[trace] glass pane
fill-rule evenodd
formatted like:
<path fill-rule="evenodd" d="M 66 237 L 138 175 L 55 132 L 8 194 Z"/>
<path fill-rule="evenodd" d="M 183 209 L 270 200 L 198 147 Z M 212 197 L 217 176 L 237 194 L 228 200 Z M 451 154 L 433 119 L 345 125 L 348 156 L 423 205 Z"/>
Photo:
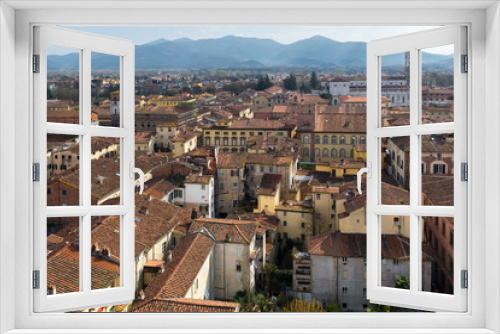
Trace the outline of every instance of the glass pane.
<path fill-rule="evenodd" d="M 80 205 L 80 172 L 79 168 L 80 158 L 80 137 L 72 135 L 47 134 L 47 206 L 75 206 Z"/>
<path fill-rule="evenodd" d="M 382 162 L 383 162 L 381 174 L 381 205 L 410 205 L 409 189 L 410 179 L 410 168 L 409 164 L 410 150 L 410 136 L 403 136 L 397 137 L 381 138 L 382 152 Z"/>
<path fill-rule="evenodd" d="M 92 290 L 111 288 L 120 286 L 120 236 L 121 216 L 111 216 L 103 217 L 99 216 L 92 219 L 93 225 L 98 225 L 92 230 L 91 239 L 91 278 L 92 282 L 91 284 Z"/>
<path fill-rule="evenodd" d="M 78 233 L 73 233 L 79 229 L 80 217 L 57 217 L 57 218 L 47 218 L 47 294 L 51 295 L 56 294 L 61 294 L 80 291 L 80 256 L 78 242 Z"/>
<path fill-rule="evenodd" d="M 120 57 L 118 56 L 92 52 L 91 58 L 92 66 L 91 71 L 92 79 L 91 83 L 92 117 L 92 125 L 119 127 L 121 125 L 120 118 Z"/>
<path fill-rule="evenodd" d="M 422 148 L 422 160 L 421 164 L 422 182 L 422 193 L 423 205 L 454 206 L 454 139 L 453 134 L 434 134 L 421 136 Z"/>
<path fill-rule="evenodd" d="M 453 281 L 454 277 L 454 219 L 449 217 L 422 217 L 423 230 L 422 257 L 422 291 L 427 291 L 448 294 L 454 294 L 454 285 Z"/>
<path fill-rule="evenodd" d="M 114 138 L 92 137 L 91 152 L 91 205 L 120 205 L 121 172 L 120 155 L 120 139 Z"/>
<path fill-rule="evenodd" d="M 453 122 L 454 118 L 454 45 L 448 45 L 444 46 L 431 48 L 421 50 L 422 64 L 422 88 L 421 99 L 422 123 Z"/>
<path fill-rule="evenodd" d="M 410 94 L 409 90 L 410 80 L 410 52 L 401 53 L 383 56 L 381 58 L 381 118 L 382 116 L 381 125 L 383 127 L 398 126 L 409 125 L 409 104 Z"/>
<path fill-rule="evenodd" d="M 51 45 L 47 45 L 47 122 L 80 124 L 79 97 L 79 85 L 80 77 L 79 73 L 80 65 L 80 50 L 71 48 Z"/>
<path fill-rule="evenodd" d="M 381 216 L 382 229 L 381 244 L 381 286 L 406 289 L 410 289 L 410 240 L 409 236 L 410 226 L 410 216 Z M 396 233 L 392 234 L 396 229 Z"/>

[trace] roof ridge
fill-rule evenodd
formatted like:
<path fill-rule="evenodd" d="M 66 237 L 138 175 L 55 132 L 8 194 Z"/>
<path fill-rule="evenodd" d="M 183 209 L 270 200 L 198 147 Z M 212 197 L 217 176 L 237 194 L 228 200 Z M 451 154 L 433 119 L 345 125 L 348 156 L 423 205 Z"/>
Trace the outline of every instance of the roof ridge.
<path fill-rule="evenodd" d="M 320 242 L 314 247 L 310 250 L 308 251 L 310 252 L 317 248 L 318 246 L 323 244 L 334 232 L 329 232 L 324 238 L 321 242 Z"/>
<path fill-rule="evenodd" d="M 239 228 L 238 225 L 234 224 L 235 227 L 244 240 L 249 244 L 250 244 L 250 241 L 248 239 L 242 232 Z"/>
<path fill-rule="evenodd" d="M 157 293 L 150 299 L 153 299 L 159 296 L 164 290 L 168 285 L 168 283 L 173 277 L 175 273 L 187 257 L 188 253 L 190 252 L 193 247 L 195 242 L 194 241 L 198 238 L 201 233 L 195 233 L 185 236 L 188 237 L 194 234 L 196 234 L 193 241 L 192 241 L 180 259 L 171 273 L 167 278 L 161 289 L 159 289 Z"/>

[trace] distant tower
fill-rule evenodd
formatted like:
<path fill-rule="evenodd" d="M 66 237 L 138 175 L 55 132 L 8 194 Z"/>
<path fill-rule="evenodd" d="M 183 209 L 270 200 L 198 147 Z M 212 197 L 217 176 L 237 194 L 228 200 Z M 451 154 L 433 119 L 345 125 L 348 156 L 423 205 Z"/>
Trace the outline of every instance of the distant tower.
<path fill-rule="evenodd" d="M 409 87 L 410 83 L 410 52 L 406 52 L 405 55 L 405 69 L 404 67 L 405 73 L 405 77 L 407 81 L 407 84 Z"/>
<path fill-rule="evenodd" d="M 118 127 L 120 126 L 120 103 L 119 105 L 120 97 L 120 92 L 118 89 L 117 91 L 111 92 L 110 95 L 110 106 L 111 126 Z"/>

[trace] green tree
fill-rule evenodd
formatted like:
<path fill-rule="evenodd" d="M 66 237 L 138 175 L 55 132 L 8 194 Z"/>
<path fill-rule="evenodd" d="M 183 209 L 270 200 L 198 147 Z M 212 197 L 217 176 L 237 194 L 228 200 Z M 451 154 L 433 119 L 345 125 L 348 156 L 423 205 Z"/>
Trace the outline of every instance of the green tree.
<path fill-rule="evenodd" d="M 216 88 L 212 86 L 209 86 L 205 88 L 205 92 L 211 94 L 215 94 L 216 92 Z"/>
<path fill-rule="evenodd" d="M 234 301 L 240 304 L 241 309 L 239 310 L 242 312 L 273 312 L 274 308 L 274 302 L 269 298 L 261 294 L 257 294 L 253 291 L 242 290 L 244 291 L 238 291 L 234 297 Z"/>
<path fill-rule="evenodd" d="M 402 276 L 396 276 L 395 287 L 396 288 L 409 290 L 410 288 L 410 282 L 408 277 L 404 275 Z"/>
<path fill-rule="evenodd" d="M 283 80 L 284 86 L 284 88 L 288 90 L 295 91 L 298 89 L 297 84 L 296 78 L 293 74 L 289 74 L 291 75 Z"/>
<path fill-rule="evenodd" d="M 369 312 L 389 312 L 391 311 L 390 306 L 386 305 L 377 304 L 369 303 L 367 308 L 366 311 Z"/>
<path fill-rule="evenodd" d="M 311 93 L 311 90 L 303 81 L 300 87 L 300 92 L 306 94 Z"/>
<path fill-rule="evenodd" d="M 334 302 L 332 302 L 326 306 L 326 312 L 341 312 L 343 311 L 342 307 L 338 304 Z"/>
<path fill-rule="evenodd" d="M 273 86 L 273 84 L 270 79 L 268 75 L 267 74 L 264 78 L 262 75 L 260 75 L 256 78 L 258 78 L 258 82 L 256 87 L 255 90 L 260 91 L 267 89 Z"/>
<path fill-rule="evenodd" d="M 96 101 L 100 100 L 99 99 L 99 92 L 103 82 L 103 80 L 99 79 L 94 79 L 90 82 L 92 82 L 92 86 L 95 88 L 96 94 Z"/>
<path fill-rule="evenodd" d="M 184 87 L 182 87 L 181 92 L 184 93 L 191 93 L 191 88 L 186 86 Z"/>
<path fill-rule="evenodd" d="M 202 88 L 199 86 L 194 86 L 192 89 L 191 93 L 194 95 L 201 95 L 203 92 Z"/>
<path fill-rule="evenodd" d="M 317 77 L 316 72 L 313 71 L 311 74 L 310 85 L 311 89 L 319 89 L 320 87 L 320 83 Z"/>
<path fill-rule="evenodd" d="M 308 301 L 301 299 L 295 299 L 290 302 L 283 308 L 283 312 L 325 312 L 324 308 L 321 305 L 318 301 L 314 300 Z"/>

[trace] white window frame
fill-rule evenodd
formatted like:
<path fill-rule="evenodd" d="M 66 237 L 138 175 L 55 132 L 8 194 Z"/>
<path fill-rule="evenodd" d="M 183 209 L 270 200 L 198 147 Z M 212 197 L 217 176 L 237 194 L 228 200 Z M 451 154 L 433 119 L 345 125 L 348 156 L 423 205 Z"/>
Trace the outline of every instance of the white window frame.
<path fill-rule="evenodd" d="M 467 78 L 471 73 L 461 73 L 461 54 L 467 54 L 466 27 L 457 25 L 383 39 L 370 42 L 367 48 L 367 96 L 368 100 L 367 119 L 367 158 L 371 165 L 371 175 L 367 182 L 367 213 L 368 299 L 375 303 L 427 310 L 441 310 L 463 312 L 467 309 L 466 301 L 467 290 L 461 288 L 461 270 L 467 270 L 467 190 L 468 182 L 461 181 L 460 169 L 462 163 L 468 163 L 467 154 L 467 93 Z M 454 90 L 455 94 L 454 113 L 454 122 L 445 123 L 423 124 L 420 110 L 421 96 L 421 71 L 420 50 L 451 44 L 454 46 Z M 454 294 L 451 295 L 421 291 L 422 257 L 422 217 L 454 217 L 454 222 L 458 247 L 454 247 Z M 421 202 L 421 135 L 455 133 L 454 142 L 454 206 L 424 206 Z M 382 286 L 381 277 L 381 218 L 388 215 L 410 216 L 410 290 Z M 383 55 L 410 53 L 410 126 L 382 127 L 381 85 L 381 69 Z M 395 137 L 410 136 L 410 205 L 381 205 L 381 138 Z"/>
<path fill-rule="evenodd" d="M 134 114 L 133 109 L 134 75 L 135 69 L 134 60 L 135 46 L 129 41 L 86 33 L 58 27 L 36 26 L 34 30 L 34 52 L 40 56 L 39 73 L 33 74 L 34 94 L 34 123 L 38 125 L 34 132 L 34 161 L 42 164 L 46 161 L 47 147 L 46 142 L 48 134 L 58 134 L 79 135 L 81 139 L 80 152 L 80 163 L 79 206 L 47 206 L 47 173 L 40 173 L 40 181 L 33 184 L 34 216 L 34 270 L 40 270 L 40 288 L 34 290 L 34 307 L 36 312 L 86 309 L 110 301 L 114 304 L 121 304 L 135 296 L 134 267 L 134 249 L 126 245 L 134 242 L 134 152 Z M 80 124 L 47 123 L 47 45 L 59 45 L 79 50 L 80 60 L 79 76 L 80 80 Z M 80 217 L 79 250 L 80 263 L 79 268 L 79 291 L 70 293 L 47 295 L 47 217 Z M 120 63 L 121 127 L 91 126 L 90 90 L 91 84 L 91 64 L 90 60 L 92 51 L 118 56 Z M 111 289 L 91 290 L 91 216 L 119 215 L 121 220 L 120 227 L 120 286 Z M 120 205 L 106 206 L 91 205 L 91 139 L 94 135 L 119 138 L 121 142 L 120 167 L 120 186 L 121 192 Z"/>
<path fill-rule="evenodd" d="M 0 158 L 4 161 L 15 161 L 15 164 L 0 163 L 0 192 L 1 242 L 0 255 L 1 283 L 0 324 L 2 333 L 17 328 L 16 333 L 57 332 L 74 333 L 70 328 L 93 329 L 95 333 L 109 333 L 113 330 L 136 328 L 138 323 L 167 332 L 174 332 L 176 328 L 189 328 L 194 332 L 204 333 L 207 329 L 236 328 L 267 328 L 263 332 L 290 332 L 283 326 L 314 331 L 330 328 L 332 333 L 339 333 L 348 328 L 360 333 L 414 332 L 417 327 L 420 332 L 449 333 L 461 328 L 468 333 L 491 333 L 500 331 L 499 275 L 500 261 L 497 256 L 489 257 L 487 268 L 484 260 L 487 246 L 489 254 L 499 254 L 500 248 L 498 222 L 500 218 L 500 176 L 498 172 L 500 153 L 491 149 L 486 160 L 484 134 L 488 135 L 488 143 L 494 147 L 500 146 L 499 116 L 496 110 L 500 109 L 500 68 L 498 59 L 500 50 L 500 11 L 497 3 L 485 2 L 400 2 L 339 2 L 321 3 L 311 2 L 277 3 L 271 7 L 261 2 L 236 2 L 217 7 L 216 3 L 208 2 L 194 8 L 178 3 L 140 3 L 140 9 L 117 9 L 115 4 L 100 0 L 99 4 L 88 2 L 71 3 L 21 2 L 0 3 L 0 56 L 2 75 L 0 79 L 0 118 Z M 26 209 L 26 195 L 33 191 L 30 179 L 32 149 L 29 144 L 33 127 L 31 103 L 27 96 L 31 95 L 30 82 L 31 26 L 35 23 L 89 25 L 151 25 L 158 24 L 201 25 L 229 25 L 233 23 L 254 25 L 378 25 L 401 24 L 410 25 L 467 24 L 470 28 L 469 67 L 476 74 L 470 77 L 469 107 L 476 120 L 469 123 L 471 162 L 469 168 L 469 179 L 474 181 L 469 191 L 470 205 L 469 216 L 475 228 L 468 246 L 470 270 L 468 296 L 470 308 L 466 313 L 408 314 L 391 315 L 387 314 L 274 314 L 270 317 L 257 314 L 221 314 L 199 315 L 175 314 L 160 316 L 156 314 L 101 314 L 89 321 L 88 315 L 66 314 L 33 314 L 32 309 L 31 271 L 33 263 L 29 260 L 30 229 L 33 213 Z M 130 2 L 122 6 L 135 7 Z M 486 171 L 490 179 L 485 183 Z M 11 145 L 14 137 L 16 146 Z M 14 197 L 11 189 L 16 189 Z"/>

